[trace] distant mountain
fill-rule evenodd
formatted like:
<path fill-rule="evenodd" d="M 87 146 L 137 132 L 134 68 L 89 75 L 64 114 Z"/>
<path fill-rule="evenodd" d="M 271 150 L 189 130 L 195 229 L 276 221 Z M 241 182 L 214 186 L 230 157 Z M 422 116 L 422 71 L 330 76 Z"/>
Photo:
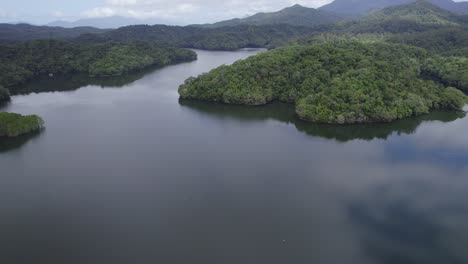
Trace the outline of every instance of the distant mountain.
<path fill-rule="evenodd" d="M 166 24 L 169 22 L 164 20 L 152 19 L 142 20 L 138 19 L 118 16 L 113 16 L 111 17 L 97 18 L 81 19 L 73 22 L 67 21 L 55 21 L 46 25 L 49 26 L 55 26 L 67 28 L 84 27 L 93 27 L 103 29 L 113 29 L 130 25 L 147 24 L 151 25 L 156 24 Z"/>
<path fill-rule="evenodd" d="M 396 18 L 401 20 L 412 21 L 422 24 L 449 25 L 456 25 L 460 24 L 460 16 L 456 15 L 451 12 L 441 8 L 427 1 L 421 0 L 416 1 L 416 2 L 404 5 L 393 6 L 382 9 L 382 10 L 371 13 L 367 18 L 368 20 L 383 21 L 383 20 L 396 19 Z"/>
<path fill-rule="evenodd" d="M 294 5 L 294 6 L 286 8 L 277 12 L 265 13 L 259 13 L 249 17 L 241 19 L 238 18 L 224 21 L 212 24 L 198 25 L 197 26 L 209 28 L 244 25 L 263 25 L 286 24 L 297 26 L 313 26 L 317 25 L 337 22 L 343 18 L 335 14 L 330 13 L 326 11 L 309 8 L 298 5 Z"/>
<path fill-rule="evenodd" d="M 445 28 L 463 28 L 467 23 L 466 16 L 458 15 L 434 5 L 424 0 L 421 0 L 408 4 L 387 7 L 381 10 L 372 12 L 368 15 L 360 19 L 352 20 L 337 24 L 337 28 L 342 32 L 365 33 L 394 33 L 417 32 L 421 32 L 429 30 Z"/>
<path fill-rule="evenodd" d="M 417 0 L 336 0 L 320 8 L 320 10 L 331 12 L 338 14 L 346 15 L 351 16 L 359 16 L 364 15 L 372 11 L 378 10 L 387 7 L 391 6 L 411 3 Z M 429 2 L 443 9 L 458 13 L 468 13 L 468 2 L 456 2 L 452 0 L 426 0 Z"/>
<path fill-rule="evenodd" d="M 74 38 L 86 33 L 92 33 L 97 34 L 102 33 L 108 31 L 91 27 L 64 28 L 60 27 L 34 26 L 29 24 L 0 24 L 0 42 L 21 41 L 39 39 L 57 39 Z"/>

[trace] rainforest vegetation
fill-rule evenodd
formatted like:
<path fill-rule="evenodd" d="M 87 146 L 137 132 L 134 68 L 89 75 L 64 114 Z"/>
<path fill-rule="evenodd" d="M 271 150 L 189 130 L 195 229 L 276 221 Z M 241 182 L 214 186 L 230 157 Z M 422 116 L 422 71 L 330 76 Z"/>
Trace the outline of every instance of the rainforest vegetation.
<path fill-rule="evenodd" d="M 101 76 L 112 75 L 119 75 L 133 71 L 142 69 L 149 66 L 162 66 L 179 62 L 195 60 L 197 55 L 192 51 L 185 49 L 165 47 L 153 43 L 143 42 L 122 43 L 110 42 L 91 44 L 80 44 L 72 42 L 55 40 L 35 40 L 12 45 L 0 45 L 0 85 L 9 86 L 19 84 L 38 76 L 51 74 L 84 73 L 91 75 Z"/>
<path fill-rule="evenodd" d="M 178 89 L 182 98 L 215 101 L 234 104 L 260 105 L 276 100 L 295 103 L 298 116 L 305 120 L 322 123 L 335 123 L 339 124 L 350 123 L 386 122 L 426 113 L 435 109 L 461 110 L 464 105 L 465 95 L 460 91 L 466 84 L 457 73 L 453 75 L 441 69 L 452 68 L 459 72 L 466 71 L 466 59 L 447 59 L 431 55 L 423 49 L 400 44 L 380 43 L 363 43 L 355 41 L 331 41 L 324 44 L 278 48 L 235 63 L 231 66 L 222 66 L 197 78 L 190 78 Z"/>
<path fill-rule="evenodd" d="M 0 137 L 14 137 L 33 132 L 40 130 L 43 126 L 44 122 L 39 116 L 33 115 L 24 116 L 19 114 L 3 112 L 0 112 Z"/>
<path fill-rule="evenodd" d="M 0 103 L 5 102 L 10 100 L 10 95 L 9 90 L 1 86 L 0 87 Z"/>

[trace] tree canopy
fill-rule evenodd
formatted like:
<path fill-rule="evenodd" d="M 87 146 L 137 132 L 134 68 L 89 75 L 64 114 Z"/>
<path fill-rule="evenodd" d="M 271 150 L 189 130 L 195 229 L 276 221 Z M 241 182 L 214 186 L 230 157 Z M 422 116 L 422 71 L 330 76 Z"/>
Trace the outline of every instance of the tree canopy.
<path fill-rule="evenodd" d="M 285 47 L 269 51 L 235 63 L 231 66 L 222 66 L 196 78 L 190 78 L 178 89 L 182 98 L 215 101 L 234 104 L 260 105 L 276 100 L 294 103 L 299 117 L 305 120 L 322 123 L 352 123 L 385 122 L 426 113 L 434 109 L 462 110 L 465 96 L 459 89 L 464 89 L 464 80 L 458 75 L 451 75 L 433 66 L 444 62 L 443 68 L 452 67 L 464 72 L 465 59 L 445 59 L 431 55 L 423 49 L 400 44 L 382 43 L 363 43 L 355 41 L 331 41 L 323 44 Z"/>

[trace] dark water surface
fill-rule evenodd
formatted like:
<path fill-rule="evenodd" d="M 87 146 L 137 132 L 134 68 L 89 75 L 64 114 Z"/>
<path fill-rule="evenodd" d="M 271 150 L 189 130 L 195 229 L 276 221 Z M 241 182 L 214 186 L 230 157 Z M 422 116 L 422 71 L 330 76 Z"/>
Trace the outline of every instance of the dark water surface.
<path fill-rule="evenodd" d="M 1 110 L 40 115 L 45 119 L 46 128 L 42 133 L 11 140 L 0 139 L 0 263 L 10 264 L 31 263 L 63 264 L 168 263 L 273 264 L 278 263 L 385 264 L 414 263 L 435 264 L 468 263 L 468 119 L 459 114 L 439 113 L 389 124 L 345 127 L 314 125 L 296 120 L 292 106 L 276 103 L 262 107 L 246 107 L 178 100 L 177 88 L 187 77 L 208 71 L 215 66 L 252 55 L 257 51 L 215 52 L 197 51 L 200 60 L 111 81 L 87 80 L 83 77 L 40 81 L 23 88 L 23 92 L 36 91 L 41 93 L 15 96 L 12 103 Z"/>

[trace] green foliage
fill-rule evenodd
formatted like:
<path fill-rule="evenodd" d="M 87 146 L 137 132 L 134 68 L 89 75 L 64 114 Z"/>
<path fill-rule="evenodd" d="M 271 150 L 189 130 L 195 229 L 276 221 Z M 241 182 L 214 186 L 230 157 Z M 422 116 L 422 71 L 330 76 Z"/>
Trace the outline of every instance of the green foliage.
<path fill-rule="evenodd" d="M 418 33 L 393 35 L 389 37 L 387 41 L 394 42 L 403 43 L 424 48 L 428 50 L 439 54 L 446 55 L 463 56 L 468 57 L 468 28 L 450 27 L 441 29 L 427 31 Z"/>
<path fill-rule="evenodd" d="M 9 90 L 1 86 L 0 87 L 0 102 L 5 102 L 10 100 L 10 95 Z"/>
<path fill-rule="evenodd" d="M 192 51 L 183 49 L 166 47 L 155 44 L 138 42 L 124 43 L 110 42 L 104 43 L 88 44 L 51 40 L 38 40 L 16 44 L 0 46 L 0 85 L 9 86 L 25 82 L 37 76 L 51 74 L 84 73 L 101 76 L 106 75 L 118 75 L 133 71 L 142 69 L 149 66 L 162 66 L 178 62 L 196 60 L 196 53 Z"/>
<path fill-rule="evenodd" d="M 0 112 L 0 137 L 14 137 L 25 134 L 33 132 L 42 129 L 44 123 L 42 119 L 38 116 L 34 115 L 23 116 L 19 114 L 13 113 Z"/>
<path fill-rule="evenodd" d="M 315 27 L 304 27 L 281 24 L 279 25 L 264 25 L 260 26 L 252 25 L 247 25 L 231 26 L 216 28 L 204 28 L 193 26 L 185 26 L 187 27 L 158 25 L 151 26 L 147 25 L 140 25 L 124 27 L 102 34 L 89 34 L 83 35 L 77 39 L 78 42 L 85 43 L 100 43 L 108 41 L 128 42 L 137 41 L 142 41 L 177 47 L 192 48 L 211 50 L 234 50 L 249 47 L 259 47 L 272 48 L 286 43 L 292 39 L 309 35 L 329 29 L 332 26 L 326 25 L 319 25 Z"/>
<path fill-rule="evenodd" d="M 198 77 L 188 79 L 178 90 L 182 98 L 224 102 L 224 103 L 256 105 L 268 103 L 273 100 L 279 100 L 296 104 L 296 111 L 300 118 L 318 123 L 352 123 L 385 122 L 426 113 L 434 109 L 460 110 L 463 106 L 460 100 L 464 100 L 465 96 L 461 91 L 453 88 L 447 88 L 438 80 L 428 80 L 424 74 L 430 68 L 430 60 L 441 60 L 441 58 L 432 56 L 422 49 L 399 44 L 346 41 L 334 41 L 316 45 L 285 47 L 266 52 L 235 63 L 231 66 L 222 66 Z M 451 80 L 451 85 L 461 89 L 459 75 L 447 76 L 440 73 L 444 80 Z M 454 61 L 449 61 L 446 65 L 452 65 Z"/>
<path fill-rule="evenodd" d="M 435 57 L 427 60 L 422 68 L 424 74 L 431 78 L 447 85 L 456 87 L 468 93 L 468 57 Z"/>

